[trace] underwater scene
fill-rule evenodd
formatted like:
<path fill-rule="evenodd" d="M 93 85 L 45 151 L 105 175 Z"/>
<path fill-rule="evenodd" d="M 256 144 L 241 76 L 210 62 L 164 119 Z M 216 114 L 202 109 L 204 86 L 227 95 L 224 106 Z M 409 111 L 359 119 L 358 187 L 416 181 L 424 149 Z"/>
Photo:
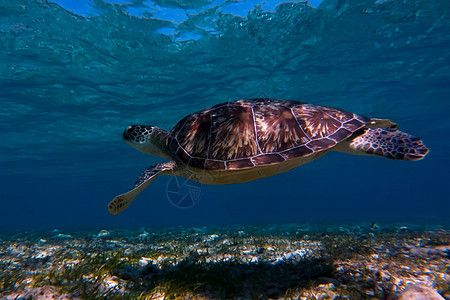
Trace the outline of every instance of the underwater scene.
<path fill-rule="evenodd" d="M 0 186 L 0 299 L 431 299 L 450 299 L 450 116 L 450 2 L 446 0 L 321 0 L 301 1 L 259 0 L 0 0 Z"/>

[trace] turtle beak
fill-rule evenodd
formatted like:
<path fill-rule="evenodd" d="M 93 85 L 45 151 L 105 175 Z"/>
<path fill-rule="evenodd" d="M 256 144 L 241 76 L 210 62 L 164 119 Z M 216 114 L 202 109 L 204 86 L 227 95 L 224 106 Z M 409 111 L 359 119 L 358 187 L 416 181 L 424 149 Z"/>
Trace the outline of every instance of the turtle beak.
<path fill-rule="evenodd" d="M 131 141 L 131 137 L 133 132 L 133 126 L 129 126 L 123 133 L 123 139 L 126 141 Z"/>

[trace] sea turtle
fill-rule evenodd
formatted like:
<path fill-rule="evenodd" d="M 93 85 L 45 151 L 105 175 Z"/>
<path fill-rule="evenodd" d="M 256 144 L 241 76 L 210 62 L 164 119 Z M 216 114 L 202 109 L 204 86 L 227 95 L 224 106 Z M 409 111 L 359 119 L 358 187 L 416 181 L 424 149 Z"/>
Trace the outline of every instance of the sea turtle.
<path fill-rule="evenodd" d="M 376 155 L 399 160 L 420 160 L 429 152 L 420 139 L 397 130 L 397 125 L 388 120 L 369 118 L 339 109 L 300 102 L 261 98 L 223 103 L 186 116 L 169 132 L 154 126 L 144 125 L 132 125 L 123 132 L 123 139 L 130 145 L 143 153 L 160 156 L 170 161 L 150 166 L 139 178 L 132 190 L 113 199 L 108 206 L 109 213 L 116 214 L 124 210 L 141 191 L 145 188 L 159 175 L 170 175 L 181 176 L 205 184 L 229 184 L 246 182 L 282 173 L 316 159 L 329 151 L 337 151 L 362 155 Z"/>

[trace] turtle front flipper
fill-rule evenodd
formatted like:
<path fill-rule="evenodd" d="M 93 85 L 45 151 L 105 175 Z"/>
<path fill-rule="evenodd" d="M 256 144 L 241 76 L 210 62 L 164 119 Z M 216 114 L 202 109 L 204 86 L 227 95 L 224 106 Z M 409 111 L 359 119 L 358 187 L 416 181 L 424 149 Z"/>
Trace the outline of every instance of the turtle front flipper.
<path fill-rule="evenodd" d="M 173 161 L 169 161 L 171 162 L 157 164 L 152 166 L 148 168 L 141 174 L 136 183 L 134 188 L 127 193 L 116 196 L 108 205 L 108 212 L 113 215 L 115 215 L 121 212 L 127 208 L 137 195 L 145 189 L 154 179 L 160 175 L 173 173 L 176 166 L 176 163 Z"/>
<path fill-rule="evenodd" d="M 420 138 L 412 136 L 400 131 L 391 129 L 375 128 L 366 128 L 354 134 L 349 140 L 336 150 L 353 154 L 366 155 L 372 155 L 383 156 L 390 159 L 407 160 L 419 160 L 425 157 L 429 150 L 422 142 Z"/>

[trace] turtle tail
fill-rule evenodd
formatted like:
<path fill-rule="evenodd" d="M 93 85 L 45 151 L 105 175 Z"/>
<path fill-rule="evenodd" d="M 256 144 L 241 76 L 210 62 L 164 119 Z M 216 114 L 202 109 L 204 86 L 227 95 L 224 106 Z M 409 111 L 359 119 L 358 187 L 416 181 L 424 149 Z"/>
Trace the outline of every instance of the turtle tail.
<path fill-rule="evenodd" d="M 390 159 L 405 160 L 411 160 L 409 161 L 419 160 L 425 157 L 429 150 L 422 142 L 420 138 L 412 136 L 403 132 L 394 129 L 376 128 L 366 128 L 356 132 L 350 139 L 349 144 L 350 152 L 354 154 L 364 154 L 382 156 Z"/>

